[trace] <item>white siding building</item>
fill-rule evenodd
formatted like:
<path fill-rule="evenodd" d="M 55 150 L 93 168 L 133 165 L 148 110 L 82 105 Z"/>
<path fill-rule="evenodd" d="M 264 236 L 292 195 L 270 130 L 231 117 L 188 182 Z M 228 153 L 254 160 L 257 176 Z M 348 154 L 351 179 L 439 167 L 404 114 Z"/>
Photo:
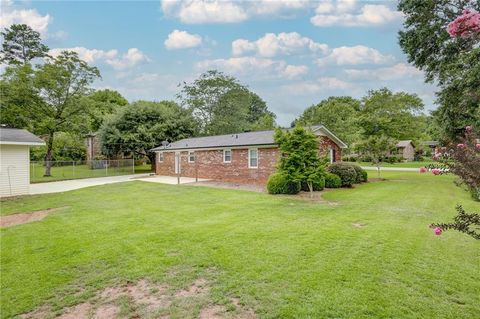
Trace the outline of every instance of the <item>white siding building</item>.
<path fill-rule="evenodd" d="M 44 141 L 26 130 L 7 128 L 0 127 L 0 197 L 23 195 L 29 194 L 30 176 L 30 156 L 29 152 L 30 146 L 34 146 L 45 145 Z"/>

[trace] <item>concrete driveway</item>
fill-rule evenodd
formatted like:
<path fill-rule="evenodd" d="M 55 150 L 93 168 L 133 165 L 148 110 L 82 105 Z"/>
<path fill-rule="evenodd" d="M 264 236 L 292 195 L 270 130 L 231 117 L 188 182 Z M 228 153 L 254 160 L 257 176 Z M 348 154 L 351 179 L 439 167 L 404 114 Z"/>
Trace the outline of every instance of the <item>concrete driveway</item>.
<path fill-rule="evenodd" d="M 93 186 L 115 183 L 140 180 L 141 181 L 177 185 L 177 177 L 167 176 L 151 176 L 148 174 L 134 174 L 132 175 L 113 176 L 107 177 L 91 178 L 71 180 L 53 182 L 30 184 L 30 195 L 63 192 Z M 195 182 L 195 178 L 181 177 L 180 182 L 182 184 L 191 183 Z M 199 179 L 199 181 L 207 181 L 204 179 Z"/>

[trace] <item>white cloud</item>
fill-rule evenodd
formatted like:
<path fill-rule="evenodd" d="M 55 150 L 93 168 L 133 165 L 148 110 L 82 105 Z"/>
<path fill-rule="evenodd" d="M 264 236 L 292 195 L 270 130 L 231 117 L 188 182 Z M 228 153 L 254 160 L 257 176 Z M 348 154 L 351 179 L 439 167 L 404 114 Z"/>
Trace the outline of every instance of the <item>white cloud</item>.
<path fill-rule="evenodd" d="M 49 50 L 49 54 L 55 57 L 59 55 L 61 52 L 66 50 L 71 51 L 78 53 L 80 59 L 84 60 L 88 63 L 93 63 L 99 60 L 111 59 L 116 57 L 118 54 L 118 50 L 111 50 L 107 51 L 95 49 L 88 49 L 84 47 L 74 47 L 70 48 L 57 48 Z"/>
<path fill-rule="evenodd" d="M 250 42 L 250 41 L 243 39 L 238 39 L 232 42 L 232 54 L 235 56 L 239 56 L 251 52 L 256 52 L 259 56 L 266 57 L 273 57 L 282 54 L 287 55 L 304 51 L 321 52 L 325 53 L 328 49 L 328 45 L 318 43 L 307 37 L 302 37 L 299 33 L 295 32 L 287 33 L 283 32 L 278 34 L 270 33 L 265 34 L 264 36 L 255 41 Z"/>
<path fill-rule="evenodd" d="M 162 0 L 162 8 L 165 15 L 179 18 L 181 22 L 190 24 L 213 23 L 232 23 L 244 21 L 248 18 L 246 13 L 243 8 L 235 3 L 217 0 L 209 1 L 201 1 L 196 0 L 190 1 L 184 1 Z"/>
<path fill-rule="evenodd" d="M 1 7 L 1 11 L 0 28 L 3 29 L 12 25 L 13 24 L 28 24 L 31 28 L 45 36 L 47 33 L 49 24 L 51 23 L 52 19 L 49 14 L 41 15 L 36 9 L 26 9 L 16 8 L 11 1 L 1 1 L 0 5 Z"/>
<path fill-rule="evenodd" d="M 359 79 L 382 80 L 394 80 L 399 79 L 410 78 L 414 77 L 419 78 L 423 80 L 423 72 L 412 66 L 405 63 L 399 63 L 392 66 L 374 69 L 347 69 L 343 71 L 352 79 Z"/>
<path fill-rule="evenodd" d="M 280 61 L 270 59 L 255 57 L 234 57 L 227 59 L 223 59 L 207 60 L 201 61 L 196 64 L 196 68 L 202 71 L 210 69 L 219 69 L 231 74 L 242 75 L 247 75 L 251 77 L 276 78 L 282 78 L 293 79 L 308 72 L 308 68 L 305 66 L 299 66 L 289 65 L 284 61 L 280 60 Z"/>
<path fill-rule="evenodd" d="M 338 79 L 334 77 L 322 77 L 315 80 L 306 81 L 285 85 L 282 87 L 290 93 L 298 95 L 309 94 L 314 94 L 322 92 L 328 92 L 332 90 L 344 90 L 353 88 L 354 86 L 352 83 L 346 82 Z"/>
<path fill-rule="evenodd" d="M 202 36 L 195 34 L 191 34 L 186 31 L 175 30 L 170 33 L 164 43 L 166 48 L 170 50 L 179 49 L 191 48 L 199 46 L 202 42 Z"/>
<path fill-rule="evenodd" d="M 283 75 L 287 78 L 290 79 L 294 79 L 299 77 L 308 73 L 308 67 L 303 65 L 287 65 L 283 71 Z"/>
<path fill-rule="evenodd" d="M 122 55 L 119 54 L 118 50 L 113 49 L 108 51 L 97 49 L 88 49 L 84 47 L 74 47 L 70 48 L 58 48 L 49 50 L 50 55 L 54 56 L 58 56 L 63 50 L 73 51 L 77 52 L 80 58 L 88 63 L 92 64 L 98 62 L 102 62 L 107 64 L 111 66 L 117 70 L 123 70 L 131 68 L 143 62 L 150 61 L 150 59 L 142 52 L 136 48 L 130 48 L 127 52 Z"/>
<path fill-rule="evenodd" d="M 361 45 L 350 47 L 345 46 L 334 48 L 327 56 L 323 58 L 317 59 L 316 64 L 320 66 L 324 66 L 330 64 L 343 65 L 376 64 L 383 64 L 391 62 L 394 60 L 393 56 L 381 54 L 378 50 Z"/>
<path fill-rule="evenodd" d="M 352 0 L 344 0 L 334 2 L 330 1 L 324 1 L 319 3 L 316 10 L 316 15 L 310 19 L 311 23 L 318 27 L 341 26 L 358 26 L 381 25 L 400 20 L 403 16 L 401 12 L 393 10 L 384 5 L 376 4 L 366 4 L 361 7 L 360 10 L 356 10 L 356 1 Z"/>
<path fill-rule="evenodd" d="M 218 23 L 236 23 L 245 21 L 255 16 L 263 16 L 275 14 L 290 14 L 294 10 L 298 10 L 306 8 L 312 5 L 306 0 L 265 0 L 251 1 L 247 0 L 239 1 L 215 0 L 161 0 L 161 6 L 164 16 L 178 18 L 181 22 L 189 24 Z"/>

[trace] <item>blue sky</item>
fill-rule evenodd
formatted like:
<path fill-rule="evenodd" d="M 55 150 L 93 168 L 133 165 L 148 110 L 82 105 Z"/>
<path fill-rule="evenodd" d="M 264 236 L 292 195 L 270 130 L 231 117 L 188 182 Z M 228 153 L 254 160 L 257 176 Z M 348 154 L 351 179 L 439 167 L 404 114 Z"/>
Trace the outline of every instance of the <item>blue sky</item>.
<path fill-rule="evenodd" d="M 73 49 L 90 64 L 99 67 L 103 79 L 93 84 L 97 88 L 109 88 L 117 90 L 131 101 L 140 99 L 153 100 L 174 99 L 180 82 L 193 80 L 206 69 L 218 69 L 234 76 L 261 96 L 277 115 L 279 124 L 287 125 L 307 107 L 329 96 L 342 95 L 361 97 L 369 90 L 386 86 L 392 90 L 416 93 L 423 99 L 427 110 L 433 109 L 435 87 L 423 83 L 423 74 L 408 63 L 398 44 L 397 33 L 401 26 L 403 17 L 396 9 L 396 1 L 324 1 L 282 0 L 244 1 L 193 0 L 183 1 L 37 1 L 19 2 L 2 0 L 1 28 L 13 23 L 27 23 L 40 32 L 54 55 L 65 49 Z"/>

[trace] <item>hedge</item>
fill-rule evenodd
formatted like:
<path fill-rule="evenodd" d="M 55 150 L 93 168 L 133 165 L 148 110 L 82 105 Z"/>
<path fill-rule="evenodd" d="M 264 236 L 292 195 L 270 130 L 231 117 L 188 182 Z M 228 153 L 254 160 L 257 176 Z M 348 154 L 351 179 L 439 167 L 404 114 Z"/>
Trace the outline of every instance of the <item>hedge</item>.
<path fill-rule="evenodd" d="M 289 179 L 287 175 L 280 173 L 273 173 L 269 178 L 267 184 L 267 190 L 269 194 L 295 194 L 299 193 L 301 187 L 300 182 L 295 182 Z"/>
<path fill-rule="evenodd" d="M 352 186 L 356 181 L 357 179 L 357 174 L 355 170 L 352 166 L 351 164 L 338 162 L 337 163 L 333 163 L 329 166 L 327 170 L 331 173 L 335 174 L 339 176 L 341 180 L 341 186 L 348 187 Z"/>
<path fill-rule="evenodd" d="M 328 188 L 337 188 L 341 187 L 341 180 L 339 176 L 335 174 L 331 173 L 326 173 L 325 176 L 325 187 Z"/>

